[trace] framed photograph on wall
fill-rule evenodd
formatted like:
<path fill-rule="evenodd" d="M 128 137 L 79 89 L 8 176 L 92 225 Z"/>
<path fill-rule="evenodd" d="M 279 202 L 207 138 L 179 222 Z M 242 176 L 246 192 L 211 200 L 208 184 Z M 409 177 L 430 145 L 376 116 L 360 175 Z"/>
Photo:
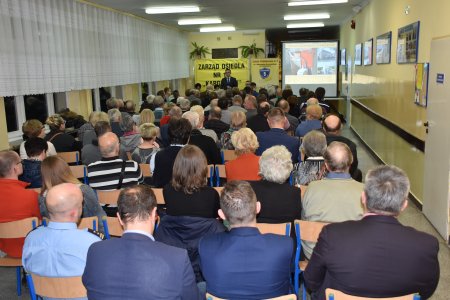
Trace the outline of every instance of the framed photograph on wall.
<path fill-rule="evenodd" d="M 344 48 L 345 49 L 341 49 L 340 52 L 340 64 L 341 66 L 345 66 L 346 64 L 346 49 Z"/>
<path fill-rule="evenodd" d="M 364 42 L 364 65 L 372 65 L 373 46 L 373 39 L 369 39 L 368 41 Z"/>
<path fill-rule="evenodd" d="M 355 45 L 355 55 L 354 53 L 355 60 L 354 64 L 358 66 L 362 65 L 362 44 L 360 43 Z"/>
<path fill-rule="evenodd" d="M 420 25 L 420 21 L 415 22 L 404 27 L 398 29 L 397 55 L 397 63 L 401 64 L 406 63 L 417 63 L 418 51 L 419 33 Z"/>
<path fill-rule="evenodd" d="M 415 65 L 415 98 L 414 100 L 415 104 L 425 107 L 427 106 L 428 91 L 429 71 L 429 63 L 419 63 Z"/>
<path fill-rule="evenodd" d="M 376 39 L 376 63 L 379 64 L 390 64 L 391 60 L 391 48 L 392 32 L 390 31 L 388 32 L 378 36 Z"/>

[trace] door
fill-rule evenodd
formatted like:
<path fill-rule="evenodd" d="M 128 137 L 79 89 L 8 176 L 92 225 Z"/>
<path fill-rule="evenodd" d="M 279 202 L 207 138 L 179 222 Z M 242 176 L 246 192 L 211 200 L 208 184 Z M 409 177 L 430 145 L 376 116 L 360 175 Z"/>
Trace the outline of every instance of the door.
<path fill-rule="evenodd" d="M 423 212 L 445 240 L 449 241 L 449 191 L 450 185 L 449 181 L 450 163 L 450 124 L 449 120 L 450 112 L 450 61 L 447 54 L 450 53 L 450 36 L 442 38 L 434 39 L 431 44 L 428 101 L 427 115 L 428 133 L 426 138 L 425 155 L 424 193 Z"/>

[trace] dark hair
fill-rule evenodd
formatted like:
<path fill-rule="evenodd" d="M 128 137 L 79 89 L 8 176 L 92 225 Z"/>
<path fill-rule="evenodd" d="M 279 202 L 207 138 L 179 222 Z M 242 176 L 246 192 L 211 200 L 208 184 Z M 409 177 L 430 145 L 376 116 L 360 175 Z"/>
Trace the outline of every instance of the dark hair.
<path fill-rule="evenodd" d="M 293 95 L 293 91 L 290 89 L 286 89 L 282 91 L 282 98 L 286 100 L 291 96 Z"/>
<path fill-rule="evenodd" d="M 137 220 L 145 221 L 150 217 L 152 210 L 156 207 L 157 203 L 155 195 L 151 188 L 145 185 L 136 185 L 138 186 L 129 187 L 124 189 L 120 192 L 117 204 L 118 208 L 118 212 L 121 219 L 125 224 Z"/>
<path fill-rule="evenodd" d="M 275 107 L 271 109 L 270 110 L 267 117 L 269 119 L 274 120 L 278 122 L 282 122 L 284 120 L 285 116 L 285 115 L 282 109 L 278 107 Z"/>
<path fill-rule="evenodd" d="M 220 199 L 220 206 L 225 216 L 231 225 L 246 224 L 255 220 L 256 216 L 256 202 L 257 202 L 255 193 L 249 183 L 245 181 L 230 181 L 223 188 Z"/>
<path fill-rule="evenodd" d="M 98 138 L 99 137 L 103 135 L 103 134 L 107 132 L 111 132 L 111 126 L 108 122 L 104 121 L 98 121 L 94 127 L 94 130 Z"/>
<path fill-rule="evenodd" d="M 307 95 L 307 99 L 314 98 L 317 96 L 315 94 L 314 91 L 308 91 Z"/>
<path fill-rule="evenodd" d="M 198 90 L 200 89 L 202 85 L 199 83 L 197 83 L 194 85 L 195 89 L 199 89 Z"/>
<path fill-rule="evenodd" d="M 306 96 L 309 91 L 307 88 L 300 88 L 299 91 L 299 95 L 302 96 Z"/>
<path fill-rule="evenodd" d="M 315 90 L 315 94 L 316 98 L 320 101 L 324 101 L 323 100 L 325 96 L 325 89 L 323 87 L 319 87 Z"/>
<path fill-rule="evenodd" d="M 269 111 L 271 107 L 269 103 L 265 101 L 264 102 L 260 102 L 257 108 L 257 113 L 265 115 L 263 114 L 265 114 Z"/>
<path fill-rule="evenodd" d="M 256 99 L 258 104 L 263 102 L 267 102 L 268 98 L 266 94 L 262 93 L 261 94 L 260 93 Z"/>
<path fill-rule="evenodd" d="M 160 90 L 157 92 L 157 96 L 160 96 L 164 98 L 165 95 L 164 90 Z"/>
<path fill-rule="evenodd" d="M 207 168 L 207 160 L 202 150 L 194 145 L 185 145 L 178 153 L 174 163 L 171 183 L 175 190 L 182 191 L 186 194 L 191 194 L 197 191 L 202 187 L 206 186 Z"/>
<path fill-rule="evenodd" d="M 223 97 L 219 99 L 218 102 L 218 108 L 219 106 L 222 110 L 226 110 L 228 107 L 228 99 L 224 97 Z"/>
<path fill-rule="evenodd" d="M 188 142 L 190 134 L 192 130 L 192 127 L 190 123 L 187 119 L 181 118 L 182 119 L 174 118 L 170 118 L 168 125 L 168 130 L 169 140 L 171 144 L 181 144 L 185 145 Z"/>
<path fill-rule="evenodd" d="M 48 146 L 47 142 L 43 139 L 38 137 L 33 137 L 26 140 L 24 147 L 25 145 L 25 150 L 29 158 L 34 157 L 40 155 L 43 151 L 47 151 L 48 150 Z"/>

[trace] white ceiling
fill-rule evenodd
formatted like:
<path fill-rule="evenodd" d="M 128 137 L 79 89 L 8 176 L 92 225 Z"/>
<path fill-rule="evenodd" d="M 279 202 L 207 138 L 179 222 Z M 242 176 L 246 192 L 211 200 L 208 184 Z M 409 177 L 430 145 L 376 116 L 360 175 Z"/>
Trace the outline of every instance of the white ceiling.
<path fill-rule="evenodd" d="M 222 25 L 231 25 L 235 26 L 236 30 L 252 30 L 265 29 L 286 28 L 287 22 L 300 22 L 298 21 L 284 21 L 283 16 L 287 14 L 294 14 L 318 12 L 327 12 L 331 14 L 331 19 L 323 20 L 326 26 L 332 26 L 339 25 L 350 17 L 355 14 L 354 8 L 359 5 L 361 7 L 365 6 L 370 0 L 349 0 L 348 3 L 342 4 L 288 7 L 288 0 L 193 0 L 189 1 L 183 0 L 87 0 L 90 2 L 148 19 L 172 27 L 174 27 L 191 32 L 199 32 L 199 25 L 178 26 L 177 21 L 181 18 L 187 18 L 218 17 L 222 19 Z M 201 12 L 195 13 L 149 15 L 145 13 L 145 8 L 152 6 L 168 6 L 171 5 L 199 5 Z"/>

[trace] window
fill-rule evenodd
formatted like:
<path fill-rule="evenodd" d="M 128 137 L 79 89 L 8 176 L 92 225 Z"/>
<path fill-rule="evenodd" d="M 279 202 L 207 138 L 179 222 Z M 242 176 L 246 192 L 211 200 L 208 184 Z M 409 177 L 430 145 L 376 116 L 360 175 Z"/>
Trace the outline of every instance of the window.
<path fill-rule="evenodd" d="M 39 95 L 28 95 L 24 96 L 24 100 L 25 114 L 26 120 L 35 119 L 37 119 L 43 123 L 47 120 L 48 114 L 46 96 L 45 94 L 41 94 Z"/>
<path fill-rule="evenodd" d="M 61 92 L 57 93 L 53 93 L 53 97 L 54 101 L 55 111 L 58 112 L 62 111 L 62 110 L 67 108 L 66 97 L 66 93 L 64 92 Z"/>
<path fill-rule="evenodd" d="M 7 132 L 11 132 L 19 130 L 18 125 L 18 121 L 16 107 L 16 101 L 15 97 L 4 97 L 5 112 L 7 125 Z"/>

